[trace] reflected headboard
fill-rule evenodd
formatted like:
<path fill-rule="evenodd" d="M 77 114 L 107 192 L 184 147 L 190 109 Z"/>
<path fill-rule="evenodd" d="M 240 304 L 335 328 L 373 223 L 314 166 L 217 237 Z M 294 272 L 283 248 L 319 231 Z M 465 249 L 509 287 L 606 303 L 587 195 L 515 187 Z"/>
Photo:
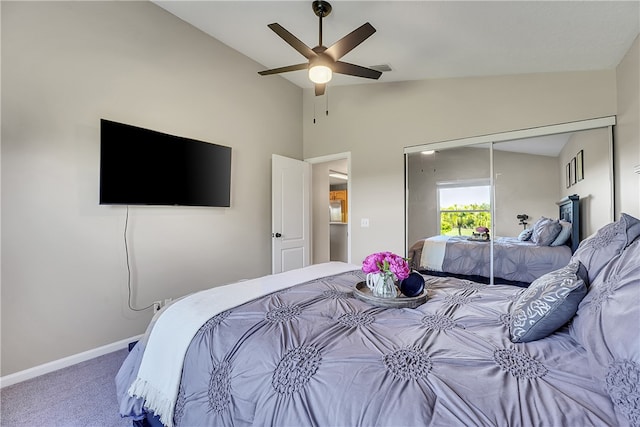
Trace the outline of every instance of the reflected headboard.
<path fill-rule="evenodd" d="M 573 254 L 575 252 L 580 242 L 580 233 L 579 196 L 575 194 L 566 197 L 556 203 L 559 208 L 559 219 L 572 223 L 571 237 L 567 243 L 571 248 Z"/>

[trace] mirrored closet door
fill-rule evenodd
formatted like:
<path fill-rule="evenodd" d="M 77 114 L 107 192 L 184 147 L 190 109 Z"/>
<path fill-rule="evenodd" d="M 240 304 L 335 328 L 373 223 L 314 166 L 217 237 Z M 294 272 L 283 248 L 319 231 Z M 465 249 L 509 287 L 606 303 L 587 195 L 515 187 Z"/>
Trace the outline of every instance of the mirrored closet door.
<path fill-rule="evenodd" d="M 530 229 L 540 217 L 559 219 L 559 201 L 573 194 L 578 194 L 579 239 L 583 239 L 613 219 L 612 126 L 616 121 L 614 117 L 439 143 L 405 148 L 406 184 L 406 243 L 413 268 L 443 275 L 457 275 L 492 284 L 494 277 L 518 279 L 513 284 L 525 285 L 544 270 L 526 271 L 534 261 L 526 254 L 496 265 L 496 257 L 505 251 L 513 253 L 514 248 L 501 246 L 503 238 L 517 239 L 524 230 Z M 554 262 L 563 262 L 570 252 Z M 498 283 L 510 283 L 509 279 Z"/>

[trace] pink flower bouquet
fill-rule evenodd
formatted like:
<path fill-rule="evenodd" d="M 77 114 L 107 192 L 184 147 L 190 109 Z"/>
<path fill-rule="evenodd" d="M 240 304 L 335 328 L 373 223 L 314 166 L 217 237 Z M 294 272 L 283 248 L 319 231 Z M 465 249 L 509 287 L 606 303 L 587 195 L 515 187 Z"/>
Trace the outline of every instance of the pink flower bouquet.
<path fill-rule="evenodd" d="M 396 254 L 389 252 L 379 252 L 367 256 L 363 262 L 362 269 L 363 273 L 374 273 L 393 274 L 398 282 L 408 277 L 411 272 L 407 260 Z"/>

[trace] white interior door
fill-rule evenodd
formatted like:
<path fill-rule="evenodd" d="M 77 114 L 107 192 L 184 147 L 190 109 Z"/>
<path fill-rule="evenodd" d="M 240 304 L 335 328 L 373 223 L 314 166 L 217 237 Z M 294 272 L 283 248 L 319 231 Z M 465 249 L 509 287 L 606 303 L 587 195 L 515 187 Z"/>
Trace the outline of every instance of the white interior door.
<path fill-rule="evenodd" d="M 310 264 L 310 222 L 311 170 L 309 163 L 277 155 L 272 155 L 272 273 L 277 273 L 303 267 Z"/>

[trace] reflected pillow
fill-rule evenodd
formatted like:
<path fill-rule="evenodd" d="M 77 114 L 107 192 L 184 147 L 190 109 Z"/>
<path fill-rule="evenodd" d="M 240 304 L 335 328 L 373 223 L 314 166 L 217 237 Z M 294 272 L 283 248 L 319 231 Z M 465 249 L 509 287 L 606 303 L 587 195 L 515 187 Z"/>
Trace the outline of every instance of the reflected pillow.
<path fill-rule="evenodd" d="M 640 235 L 640 220 L 622 212 L 621 217 L 618 221 L 606 225 L 601 228 L 594 234 L 581 242 L 578 248 L 572 257 L 571 261 L 580 261 L 587 269 L 590 282 L 594 280 L 597 275 L 604 267 L 608 262 L 618 255 Z"/>
<path fill-rule="evenodd" d="M 510 338 L 513 343 L 534 341 L 548 336 L 567 323 L 575 314 L 579 304 L 588 291 L 583 278 L 587 275 L 584 267 L 578 262 L 573 262 L 565 267 L 546 274 L 535 280 L 518 298 L 511 309 Z"/>
<path fill-rule="evenodd" d="M 559 221 L 562 228 L 560 232 L 553 242 L 549 246 L 560 246 L 565 244 L 569 239 L 571 235 L 572 227 L 572 223 L 562 220 Z"/>
<path fill-rule="evenodd" d="M 533 230 L 531 229 L 525 229 L 518 235 L 518 239 L 521 241 L 525 241 L 530 240 Z"/>
<path fill-rule="evenodd" d="M 553 220 L 549 218 L 542 217 L 534 224 L 531 239 L 532 242 L 539 246 L 549 246 L 556 238 L 560 232 L 562 228 L 558 220 Z"/>

